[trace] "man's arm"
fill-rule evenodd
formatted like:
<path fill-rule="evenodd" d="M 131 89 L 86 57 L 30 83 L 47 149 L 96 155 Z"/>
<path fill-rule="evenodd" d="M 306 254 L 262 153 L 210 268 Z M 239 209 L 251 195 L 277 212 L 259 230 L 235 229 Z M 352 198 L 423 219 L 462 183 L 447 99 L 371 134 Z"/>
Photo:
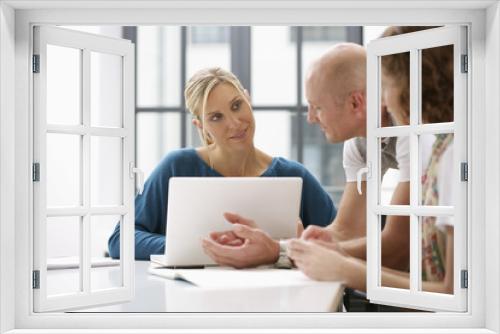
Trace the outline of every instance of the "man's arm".
<path fill-rule="evenodd" d="M 362 181 L 362 194 L 357 193 L 357 189 L 356 182 L 347 182 L 341 199 L 336 217 L 332 224 L 328 227 L 332 233 L 333 239 L 337 241 L 344 241 L 366 236 L 366 182 Z"/>
<path fill-rule="evenodd" d="M 328 242 L 332 242 L 332 246 L 338 250 L 338 242 L 360 238 L 366 236 L 366 182 L 362 181 L 362 195 L 357 192 L 356 182 L 347 182 L 339 206 L 336 217 L 332 223 L 326 227 L 312 226 L 308 226 L 302 235 L 302 239 L 319 239 Z"/>
<path fill-rule="evenodd" d="M 385 227 L 382 233 L 382 265 L 390 268 L 402 270 L 407 270 L 409 262 L 409 218 L 406 216 L 388 216 Z M 366 259 L 366 237 L 342 241 L 339 246 L 344 251 L 350 255 L 362 259 Z M 391 205 L 409 205 L 409 182 L 399 182 L 395 189 L 391 201 Z"/>

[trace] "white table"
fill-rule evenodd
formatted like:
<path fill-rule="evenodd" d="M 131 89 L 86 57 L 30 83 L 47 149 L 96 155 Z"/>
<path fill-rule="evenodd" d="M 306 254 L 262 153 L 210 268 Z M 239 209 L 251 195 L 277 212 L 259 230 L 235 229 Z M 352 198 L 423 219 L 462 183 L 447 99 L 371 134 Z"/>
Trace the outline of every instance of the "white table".
<path fill-rule="evenodd" d="M 130 302 L 81 310 L 77 312 L 234 312 L 334 312 L 340 310 L 343 292 L 343 285 L 338 282 L 315 284 L 308 286 L 300 286 L 276 287 L 203 289 L 184 281 L 171 280 L 149 274 L 147 270 L 149 265 L 149 261 L 135 261 L 135 298 Z M 93 268 L 95 277 L 104 286 L 116 285 L 119 280 L 119 267 L 105 267 L 103 268 Z M 61 285 L 66 275 L 74 275 L 75 269 L 67 269 L 63 270 L 51 270 L 48 274 L 61 279 Z"/>

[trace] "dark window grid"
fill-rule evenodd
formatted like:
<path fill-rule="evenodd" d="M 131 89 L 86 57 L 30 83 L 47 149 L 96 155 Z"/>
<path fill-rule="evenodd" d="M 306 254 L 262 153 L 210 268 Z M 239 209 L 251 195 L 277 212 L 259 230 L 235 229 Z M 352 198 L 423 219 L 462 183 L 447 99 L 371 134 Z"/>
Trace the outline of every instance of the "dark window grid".
<path fill-rule="evenodd" d="M 304 113 L 308 111 L 302 100 L 302 55 L 304 36 L 304 30 L 306 33 L 306 41 L 313 40 L 310 31 L 313 31 L 312 27 L 306 27 L 298 26 L 291 29 L 296 47 L 297 56 L 296 61 L 297 84 L 296 88 L 297 94 L 297 101 L 296 105 L 279 106 L 254 106 L 253 111 L 273 111 L 296 112 L 297 120 L 295 127 L 291 134 L 292 136 L 294 131 L 297 139 L 296 153 L 298 162 L 303 163 L 304 135 L 302 124 L 304 119 Z M 188 27 L 181 26 L 181 64 L 180 68 L 181 74 L 181 104 L 178 108 L 174 107 L 140 107 L 136 105 L 136 113 L 141 112 L 181 112 L 181 147 L 185 147 L 187 140 L 186 126 L 187 118 L 183 96 L 183 88 L 186 82 L 187 37 Z M 250 53 L 251 43 L 251 35 L 249 26 L 247 33 L 241 30 L 243 27 L 231 27 L 229 34 L 232 34 L 238 38 L 229 39 L 231 49 L 234 48 L 235 40 L 238 41 L 237 49 L 242 50 L 245 45 Z M 362 27 L 345 27 L 345 34 L 347 41 L 362 44 Z M 250 68 L 245 71 L 240 68 L 242 66 L 236 66 L 231 70 L 236 70 L 240 76 L 243 75 L 240 79 L 247 83 L 248 88 L 251 92 Z M 137 27 L 124 27 L 124 37 L 131 39 L 135 44 L 137 41 Z M 327 32 L 329 27 L 320 27 L 321 33 L 315 35 L 327 40 L 333 36 Z M 245 68 L 250 66 L 250 59 L 243 59 Z M 232 56 L 241 54 L 232 50 Z M 232 64 L 239 63 L 231 59 Z"/>

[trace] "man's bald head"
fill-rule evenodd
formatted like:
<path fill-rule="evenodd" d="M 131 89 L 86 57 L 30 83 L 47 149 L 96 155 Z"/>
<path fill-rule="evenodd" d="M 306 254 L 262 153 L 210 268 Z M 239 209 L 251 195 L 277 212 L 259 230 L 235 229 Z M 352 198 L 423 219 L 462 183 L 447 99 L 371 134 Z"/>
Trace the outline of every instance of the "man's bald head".
<path fill-rule="evenodd" d="M 308 122 L 319 124 L 327 139 L 331 142 L 340 142 L 355 137 L 366 136 L 366 53 L 363 47 L 352 43 L 342 43 L 333 47 L 312 64 L 307 74 L 305 89 L 306 97 L 309 105 L 308 110 Z"/>
<path fill-rule="evenodd" d="M 366 85 L 366 51 L 362 46 L 352 43 L 340 43 L 331 48 L 311 65 L 307 76 L 307 80 L 324 93 L 329 93 L 338 102 L 342 102 L 349 93 L 355 91 L 360 91 L 365 93 Z"/>

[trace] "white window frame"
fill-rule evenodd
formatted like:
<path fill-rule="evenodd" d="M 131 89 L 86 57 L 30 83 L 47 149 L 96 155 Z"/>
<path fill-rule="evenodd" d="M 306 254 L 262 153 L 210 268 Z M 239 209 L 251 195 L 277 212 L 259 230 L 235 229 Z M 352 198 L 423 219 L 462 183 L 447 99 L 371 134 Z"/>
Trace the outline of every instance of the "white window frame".
<path fill-rule="evenodd" d="M 134 223 L 135 219 L 134 194 L 135 178 L 132 170 L 135 165 L 134 158 L 134 120 L 134 47 L 130 41 L 50 26 L 35 26 L 34 31 L 34 54 L 39 55 L 39 73 L 33 74 L 34 104 L 34 142 L 33 147 L 34 161 L 40 165 L 39 180 L 33 184 L 34 205 L 33 224 L 34 246 L 33 269 L 39 272 L 39 288 L 34 289 L 34 310 L 38 312 L 63 310 L 130 301 L 134 292 Z M 81 61 L 81 125 L 56 125 L 47 123 L 47 45 L 56 45 L 79 50 Z M 47 163 L 46 158 L 48 133 L 80 135 L 82 139 L 80 169 L 81 201 L 78 206 L 67 208 L 47 208 Z M 75 216 L 81 219 L 79 231 L 79 276 L 80 288 L 77 292 L 60 295 L 49 295 L 47 287 L 47 218 Z M 91 285 L 91 215 L 120 215 L 120 258 L 121 286 L 93 291 Z M 120 115 L 121 123 L 119 127 L 91 126 L 91 52 L 118 56 L 121 62 L 121 78 L 116 84 L 120 90 Z M 118 164 L 121 168 L 121 172 L 120 205 L 93 207 L 91 203 L 91 171 L 90 167 L 91 145 L 91 138 L 118 138 L 122 141 Z"/>
<path fill-rule="evenodd" d="M 461 287 L 461 270 L 467 270 L 467 182 L 461 181 L 460 164 L 467 163 L 467 90 L 469 75 L 461 71 L 461 56 L 467 54 L 467 26 L 448 26 L 374 40 L 367 46 L 367 161 L 372 170 L 368 179 L 367 196 L 367 295 L 370 300 L 376 303 L 438 311 L 445 310 L 463 312 L 467 309 L 467 289 Z M 422 216 L 446 215 L 453 217 L 454 239 L 453 267 L 454 285 L 452 294 L 433 293 L 422 291 L 421 282 L 422 272 L 421 225 L 419 221 Z M 453 122 L 428 124 L 421 123 L 421 50 L 453 44 L 454 115 Z M 453 163 L 454 169 L 449 176 L 453 182 L 454 206 L 423 206 L 421 202 L 419 142 L 419 135 L 449 133 L 453 133 Z M 402 52 L 409 52 L 410 96 L 410 124 L 405 126 L 382 127 L 380 123 L 379 110 L 381 95 L 381 57 Z M 400 215 L 409 216 L 410 232 L 410 282 L 409 289 L 400 289 L 382 286 L 381 239 L 381 215 Z M 381 152 L 379 141 L 384 137 L 401 137 L 408 136 L 410 153 L 410 205 L 383 205 L 380 201 L 382 181 L 380 163 Z"/>
<path fill-rule="evenodd" d="M 275 333 L 287 328 L 299 327 L 293 333 L 340 332 L 342 328 L 357 328 L 365 332 L 387 332 L 387 327 L 393 327 L 395 332 L 411 331 L 412 333 L 457 332 L 459 328 L 468 328 L 459 332 L 499 333 L 500 277 L 500 230 L 498 224 L 500 220 L 499 135 L 500 115 L 500 8 L 497 1 L 313 1 L 284 2 L 275 0 L 265 1 L 222 1 L 202 2 L 194 0 L 185 0 L 181 2 L 137 1 L 25 1 L 10 0 L 0 3 L 0 164 L 0 271 L 0 332 L 31 333 L 46 332 L 43 328 L 66 328 L 65 332 L 111 333 L 106 328 L 130 328 L 129 333 L 144 333 L 140 328 L 171 328 L 163 332 L 176 332 L 175 328 L 199 328 L 190 332 L 221 333 L 216 328 L 247 328 L 245 332 L 271 332 L 257 328 L 273 328 Z M 427 314 L 146 314 L 33 314 L 31 292 L 31 235 L 32 217 L 31 184 L 32 130 L 31 109 L 30 48 L 31 24 L 59 24 L 100 24 L 104 23 L 120 25 L 135 24 L 213 24 L 310 25 L 469 24 L 471 29 L 471 95 L 468 121 L 471 200 L 468 220 L 474 222 L 468 242 L 471 275 L 469 285 L 468 312 L 464 314 L 447 313 Z M 376 330 L 383 325 L 386 329 Z M 249 330 L 249 323 L 255 329 Z"/>

